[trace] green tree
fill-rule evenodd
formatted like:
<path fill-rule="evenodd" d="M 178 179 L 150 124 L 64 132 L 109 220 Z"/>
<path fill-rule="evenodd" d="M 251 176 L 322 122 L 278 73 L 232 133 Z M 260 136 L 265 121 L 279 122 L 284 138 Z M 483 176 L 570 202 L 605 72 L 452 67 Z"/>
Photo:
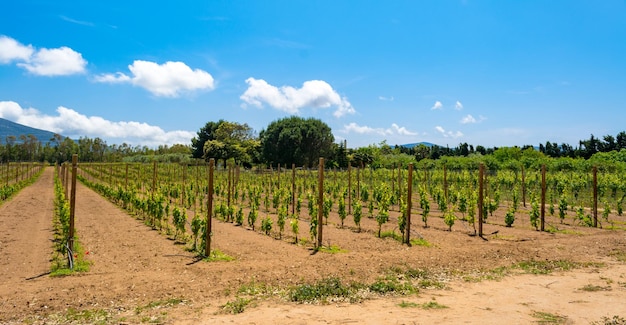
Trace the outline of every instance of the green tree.
<path fill-rule="evenodd" d="M 309 118 L 306 119 L 294 116 L 277 120 L 269 124 L 268 127 L 260 132 L 260 143 L 263 160 L 267 163 L 276 164 L 280 163 L 285 166 L 289 166 L 294 163 L 299 166 L 305 165 L 311 167 L 317 163 L 319 157 L 329 157 L 332 152 L 332 147 L 334 140 L 330 127 L 319 119 Z"/>
<path fill-rule="evenodd" d="M 203 157 L 206 159 L 212 158 L 224 160 L 224 166 L 227 159 L 233 159 L 237 162 L 241 162 L 251 164 L 256 151 L 259 145 L 257 139 L 255 139 L 253 129 L 246 124 L 241 124 L 234 122 L 223 121 L 214 132 L 214 139 L 207 140 L 204 144 L 204 153 Z"/>
<path fill-rule="evenodd" d="M 212 140 L 216 140 L 216 132 L 218 128 L 225 121 L 221 119 L 216 122 L 210 121 L 206 123 L 204 127 L 203 127 L 197 132 L 197 136 L 191 140 L 192 144 L 192 154 L 193 158 L 203 158 L 205 152 L 204 150 L 206 141 Z"/>

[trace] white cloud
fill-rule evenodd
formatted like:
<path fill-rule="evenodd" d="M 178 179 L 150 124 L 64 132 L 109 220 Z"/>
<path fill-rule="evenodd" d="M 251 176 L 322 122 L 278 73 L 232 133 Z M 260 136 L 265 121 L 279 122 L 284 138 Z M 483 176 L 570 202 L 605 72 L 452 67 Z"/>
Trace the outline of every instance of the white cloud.
<path fill-rule="evenodd" d="M 36 50 L 30 45 L 26 46 L 7 36 L 0 36 L 0 63 L 9 63 L 12 61 L 18 61 L 17 66 L 25 69 L 29 72 L 35 75 L 48 76 L 61 76 L 84 73 L 86 70 L 87 61 L 83 59 L 81 54 L 68 47 L 64 47 L 50 49 L 44 48 Z"/>
<path fill-rule="evenodd" d="M 18 103 L 10 101 L 0 101 L 0 117 L 25 125 L 61 134 L 73 138 L 84 136 L 92 138 L 97 137 L 116 143 L 127 142 L 125 143 L 153 146 L 164 144 L 189 144 L 191 139 L 195 136 L 194 132 L 181 130 L 171 131 L 165 131 L 159 127 L 143 123 L 131 121 L 110 121 L 98 116 L 86 116 L 72 109 L 61 106 L 57 108 L 58 115 L 53 116 L 44 114 L 33 108 L 22 108 Z"/>
<path fill-rule="evenodd" d="M 94 79 L 96 82 L 109 83 L 118 83 L 131 82 L 131 78 L 128 76 L 120 72 L 118 72 L 114 74 L 103 74 L 95 76 Z"/>
<path fill-rule="evenodd" d="M 19 66 L 24 68 L 32 74 L 44 76 L 60 76 L 84 73 L 87 62 L 83 59 L 81 54 L 67 47 L 59 47 L 61 48 L 49 49 L 39 49 L 26 63 L 18 63 Z"/>
<path fill-rule="evenodd" d="M 361 126 L 353 122 L 344 126 L 343 133 L 371 134 L 374 134 L 384 136 L 398 135 L 413 136 L 417 135 L 418 133 L 407 130 L 405 127 L 401 127 L 394 123 L 392 123 L 391 127 L 386 129 L 384 128 L 374 128 L 367 126 Z"/>
<path fill-rule="evenodd" d="M 460 101 L 456 101 L 455 105 L 455 109 L 457 110 L 461 110 L 463 109 L 463 105 Z"/>
<path fill-rule="evenodd" d="M 183 62 L 175 62 L 169 61 L 161 65 L 149 61 L 135 60 L 132 64 L 128 66 L 132 76 L 127 75 L 121 72 L 113 74 L 102 74 L 94 77 L 95 82 L 112 83 L 129 83 L 147 90 L 156 96 L 167 97 L 179 97 L 182 93 L 200 90 L 210 90 L 214 89 L 215 85 L 213 77 L 207 72 L 200 69 L 193 70 Z"/>
<path fill-rule="evenodd" d="M 409 131 L 404 127 L 399 127 L 397 124 L 393 123 L 392 126 L 392 128 L 395 132 L 396 133 L 400 135 L 405 135 L 412 136 L 417 135 L 417 133 Z"/>
<path fill-rule="evenodd" d="M 479 123 L 487 119 L 486 118 L 485 116 L 479 115 L 479 118 L 477 119 L 472 116 L 473 115 L 468 114 L 468 115 L 462 118 L 460 122 L 462 124 L 470 124 Z"/>
<path fill-rule="evenodd" d="M 379 100 L 386 101 L 394 101 L 394 97 L 393 96 L 389 97 L 379 96 L 379 98 L 378 96 Z"/>
<path fill-rule="evenodd" d="M 300 110 L 306 107 L 320 108 L 337 107 L 333 115 L 338 118 L 348 114 L 354 114 L 355 110 L 346 98 L 340 96 L 327 82 L 320 80 L 313 80 L 304 82 L 301 88 L 297 89 L 290 86 L 283 86 L 279 88 L 269 84 L 264 79 L 255 79 L 251 77 L 246 80 L 248 88 L 240 97 L 245 103 L 262 108 L 264 103 L 276 109 L 292 114 L 299 114 Z"/>
<path fill-rule="evenodd" d="M 441 102 L 440 101 L 436 101 L 434 105 L 431 108 L 431 110 L 437 110 L 442 109 L 443 106 Z"/>
<path fill-rule="evenodd" d="M 477 121 L 472 115 L 468 114 L 468 115 L 462 118 L 461 123 L 462 124 L 470 124 L 477 123 Z"/>
<path fill-rule="evenodd" d="M 9 37 L 1 35 L 0 38 L 0 63 L 5 64 L 9 63 L 14 60 L 21 61 L 25 61 L 29 59 L 34 51 L 31 45 L 25 46 L 21 44 L 15 40 Z"/>
<path fill-rule="evenodd" d="M 76 24 L 86 26 L 92 27 L 96 25 L 95 24 L 91 22 L 85 21 L 76 20 L 66 16 L 61 15 L 59 18 L 65 21 Z"/>
<path fill-rule="evenodd" d="M 435 126 L 436 131 L 440 133 L 444 138 L 459 138 L 463 136 L 463 133 L 459 131 L 454 132 L 452 131 L 446 131 L 443 127 L 439 126 Z"/>

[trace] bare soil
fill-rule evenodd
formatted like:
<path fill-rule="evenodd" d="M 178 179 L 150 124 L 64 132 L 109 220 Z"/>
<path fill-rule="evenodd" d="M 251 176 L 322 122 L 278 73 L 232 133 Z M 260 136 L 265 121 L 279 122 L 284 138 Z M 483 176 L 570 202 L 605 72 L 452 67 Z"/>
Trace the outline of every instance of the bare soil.
<path fill-rule="evenodd" d="M 377 226 L 373 219 L 363 218 L 363 231 L 357 232 L 350 219 L 342 229 L 337 215 L 333 214 L 324 230 L 324 245 L 336 245 L 345 251 L 338 253 L 313 252 L 308 245 L 294 244 L 288 225 L 281 240 L 275 231 L 271 236 L 229 223 L 214 221 L 212 246 L 233 257 L 233 261 L 208 262 L 199 260 L 181 244 L 161 232 L 151 228 L 82 185 L 77 186 L 76 224 L 78 237 L 92 265 L 89 272 L 65 277 L 52 277 L 48 275 L 52 253 L 53 169 L 47 167 L 40 179 L 0 207 L 0 323 L 78 323 L 259 324 L 505 324 L 538 322 L 550 317 L 567 324 L 586 324 L 615 316 L 626 317 L 626 232 L 577 226 L 570 217 L 563 225 L 553 217 L 548 217 L 548 223 L 558 229 L 556 233 L 538 232 L 531 228 L 527 216 L 520 215 L 512 228 L 503 227 L 503 215 L 494 214 L 485 226 L 485 240 L 467 234 L 473 232 L 470 226 L 458 220 L 450 233 L 435 212 L 429 221 L 431 227 L 423 229 L 419 215 L 414 217 L 412 237 L 423 237 L 431 246 L 408 247 L 390 238 L 376 238 Z M 445 289 L 423 289 L 417 294 L 402 296 L 372 296 L 360 302 L 334 302 L 323 304 L 300 304 L 291 302 L 279 293 L 254 296 L 243 312 L 235 315 L 226 313 L 223 306 L 236 300 L 241 286 L 262 285 L 280 293 L 293 286 L 338 276 L 344 282 L 371 283 L 397 270 L 425 269 L 445 285 Z M 565 260 L 589 265 L 575 270 L 544 275 L 507 273 L 496 280 L 484 279 L 487 271 L 530 260 L 539 261 Z M 308 238 L 308 223 L 301 221 L 300 235 Z M 610 216 L 612 220 L 624 224 L 624 217 Z M 392 220 L 383 230 L 393 230 Z M 426 306 L 444 306 L 440 310 Z"/>

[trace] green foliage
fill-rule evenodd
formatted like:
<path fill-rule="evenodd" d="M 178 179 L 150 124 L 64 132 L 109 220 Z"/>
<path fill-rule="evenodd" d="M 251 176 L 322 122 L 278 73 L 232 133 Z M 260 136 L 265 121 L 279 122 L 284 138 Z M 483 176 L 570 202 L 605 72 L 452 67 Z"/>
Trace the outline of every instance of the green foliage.
<path fill-rule="evenodd" d="M 537 231 L 538 229 L 538 222 L 540 214 L 539 205 L 538 201 L 534 196 L 531 200 L 531 210 L 529 213 L 531 226 L 533 226 Z"/>
<path fill-rule="evenodd" d="M 266 216 L 261 222 L 261 230 L 265 232 L 266 235 L 270 235 L 270 233 L 272 229 L 273 222 L 270 216 Z"/>
<path fill-rule="evenodd" d="M 362 211 L 362 203 L 358 201 L 355 201 L 353 204 L 353 220 L 359 231 L 361 230 L 360 221 L 361 223 Z"/>
<path fill-rule="evenodd" d="M 311 167 L 317 164 L 319 157 L 329 157 L 332 152 L 332 146 L 334 142 L 334 137 L 329 126 L 320 120 L 313 118 L 309 118 L 305 119 L 300 117 L 292 116 L 271 122 L 267 127 L 259 133 L 260 145 L 263 160 L 269 163 L 280 163 L 286 166 L 290 166 L 293 163 L 299 166 L 306 166 Z"/>
<path fill-rule="evenodd" d="M 299 221 L 296 215 L 291 216 L 290 225 L 293 233 L 295 237 L 295 243 L 298 243 L 299 225 Z"/>
<path fill-rule="evenodd" d="M 345 220 L 347 216 L 346 205 L 345 200 L 343 196 L 342 195 L 339 199 L 338 206 L 338 214 L 341 221 L 341 227 L 345 226 L 344 225 L 344 220 Z"/>
<path fill-rule="evenodd" d="M 420 188 L 420 206 L 422 210 L 422 220 L 424 223 L 424 227 L 427 228 L 428 226 L 428 217 L 430 210 L 430 204 L 426 193 L 426 189 L 427 188 L 424 187 Z"/>
<path fill-rule="evenodd" d="M 507 227 L 511 227 L 513 224 L 515 220 L 515 209 L 511 207 L 511 208 L 508 209 L 505 215 L 504 219 L 506 226 Z"/>
<path fill-rule="evenodd" d="M 564 218 L 565 218 L 568 206 L 568 204 L 565 193 L 563 193 L 560 198 L 559 201 L 558 210 L 559 208 L 559 218 L 561 223 L 563 223 Z"/>
<path fill-rule="evenodd" d="M 241 226 L 243 223 L 243 217 L 244 213 L 243 212 L 243 208 L 241 207 L 240 206 L 236 213 L 235 218 L 235 224 L 239 226 Z"/>
<path fill-rule="evenodd" d="M 255 228 L 255 224 L 258 217 L 258 212 L 254 206 L 249 210 L 247 221 L 249 226 L 254 230 Z"/>
<path fill-rule="evenodd" d="M 444 223 L 448 226 L 448 230 L 451 231 L 453 225 L 454 225 L 456 218 L 455 214 L 454 214 L 453 210 L 449 211 L 446 211 L 444 214 Z"/>
<path fill-rule="evenodd" d="M 287 207 L 283 205 L 280 208 L 277 220 L 277 225 L 279 229 L 279 238 L 283 239 L 282 238 L 282 233 L 283 233 L 287 217 L 288 217 Z"/>
<path fill-rule="evenodd" d="M 197 242 L 200 232 L 205 225 L 205 221 L 200 218 L 198 214 L 195 214 L 193 219 L 192 220 L 191 224 L 191 228 L 193 236 L 193 248 L 194 252 L 197 248 Z"/>

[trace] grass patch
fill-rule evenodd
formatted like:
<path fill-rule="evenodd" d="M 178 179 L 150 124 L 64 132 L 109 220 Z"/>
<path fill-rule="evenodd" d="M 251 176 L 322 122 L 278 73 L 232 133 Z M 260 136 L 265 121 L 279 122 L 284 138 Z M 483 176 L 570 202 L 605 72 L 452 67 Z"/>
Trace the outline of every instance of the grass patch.
<path fill-rule="evenodd" d="M 517 269 L 522 271 L 527 274 L 549 274 L 556 271 L 568 271 L 579 268 L 590 267 L 600 267 L 605 265 L 602 263 L 596 263 L 592 262 L 582 263 L 574 262 L 566 260 L 558 260 L 550 261 L 552 260 L 541 261 L 532 260 L 528 261 L 524 261 L 513 265 L 511 269 Z"/>
<path fill-rule="evenodd" d="M 532 315 L 536 320 L 537 318 L 537 323 L 542 324 L 565 324 L 568 320 L 566 316 L 563 316 L 546 312 L 534 311 Z"/>
<path fill-rule="evenodd" d="M 589 292 L 607 291 L 611 291 L 612 290 L 610 286 L 603 287 L 603 286 L 594 285 L 588 284 L 579 289 L 579 290 Z"/>
<path fill-rule="evenodd" d="M 57 252 L 54 255 L 52 259 L 52 263 L 50 272 L 50 276 L 54 277 L 63 276 L 67 276 L 76 273 L 88 272 L 92 263 L 84 258 L 87 254 L 88 256 L 88 252 L 86 253 L 76 238 L 74 242 L 74 252 L 73 269 L 69 269 L 67 258 L 66 256 Z"/>
<path fill-rule="evenodd" d="M 393 230 L 389 231 L 385 231 L 381 232 L 381 234 L 380 238 L 390 238 L 395 240 L 401 243 L 404 243 L 404 239 L 402 235 L 397 233 Z M 411 239 L 410 242 L 412 246 L 417 246 L 430 247 L 433 245 L 426 240 L 427 239 L 421 238 L 414 238 L 416 239 Z"/>
<path fill-rule="evenodd" d="M 433 245 L 425 239 L 423 238 L 417 238 L 415 239 L 411 239 L 410 242 L 412 246 L 419 246 L 426 247 L 430 247 Z"/>
<path fill-rule="evenodd" d="M 239 297 L 234 300 L 235 301 L 231 301 L 227 302 L 223 307 L 222 305 L 222 311 L 226 313 L 233 314 L 238 314 L 243 313 L 245 309 L 252 301 L 251 299 L 241 298 L 243 297 Z"/>
<path fill-rule="evenodd" d="M 573 235 L 583 235 L 584 233 L 582 232 L 570 229 L 559 229 L 553 226 L 549 226 L 546 230 L 546 232 L 551 233 L 555 233 Z"/>
<path fill-rule="evenodd" d="M 396 278 L 391 277 L 387 277 L 378 280 L 368 286 L 369 291 L 382 295 L 391 294 L 399 294 L 403 295 L 415 293 L 419 291 L 417 287 L 413 286 L 411 282 L 400 281 Z"/>
<path fill-rule="evenodd" d="M 450 307 L 440 304 L 434 300 L 433 300 L 426 303 L 419 305 L 420 308 L 428 310 L 431 309 L 445 309 Z"/>
<path fill-rule="evenodd" d="M 330 299 L 341 299 L 352 300 L 356 295 L 358 288 L 353 285 L 347 286 L 344 285 L 339 278 L 331 278 L 323 279 L 313 284 L 303 284 L 290 289 L 288 293 L 289 299 L 294 302 L 304 303 L 321 302 L 326 302 Z"/>
<path fill-rule="evenodd" d="M 397 305 L 400 307 L 403 308 L 414 308 L 419 307 L 419 304 L 412 302 L 403 301 Z"/>
<path fill-rule="evenodd" d="M 590 324 L 595 325 L 626 325 L 626 319 L 616 315 L 615 315 L 611 318 L 604 316 L 603 316 L 601 321 L 595 321 Z"/>
<path fill-rule="evenodd" d="M 209 257 L 206 257 L 202 260 L 210 262 L 221 261 L 233 261 L 235 258 L 226 254 L 221 251 L 217 249 L 213 249 L 211 252 Z"/>
<path fill-rule="evenodd" d="M 461 278 L 467 282 L 479 282 L 485 280 L 498 280 L 508 275 L 523 274 L 545 275 L 557 271 L 568 271 L 579 268 L 596 267 L 602 267 L 606 264 L 593 262 L 587 262 L 583 263 L 564 260 L 550 260 L 542 261 L 531 260 L 527 261 L 523 261 L 509 266 L 498 267 L 490 270 L 482 270 L 469 274 L 462 275 Z"/>
<path fill-rule="evenodd" d="M 260 295 L 265 296 L 274 293 L 275 289 L 271 286 L 267 284 L 263 283 L 258 283 L 253 281 L 247 284 L 242 284 L 239 288 L 237 292 L 238 295 L 254 296 L 258 296 Z"/>
<path fill-rule="evenodd" d="M 344 249 L 342 249 L 336 245 L 331 245 L 329 246 L 322 246 L 317 248 L 317 251 L 320 252 L 328 253 L 333 254 L 341 253 L 345 253 L 348 251 Z"/>
<path fill-rule="evenodd" d="M 622 262 L 626 262 L 626 251 L 620 250 L 613 250 L 609 255 L 609 256 L 614 257 L 617 261 Z"/>
<path fill-rule="evenodd" d="M 391 238 L 402 243 L 403 239 L 401 234 L 394 233 L 396 232 L 393 230 L 390 231 L 385 231 L 381 232 L 380 238 Z"/>

